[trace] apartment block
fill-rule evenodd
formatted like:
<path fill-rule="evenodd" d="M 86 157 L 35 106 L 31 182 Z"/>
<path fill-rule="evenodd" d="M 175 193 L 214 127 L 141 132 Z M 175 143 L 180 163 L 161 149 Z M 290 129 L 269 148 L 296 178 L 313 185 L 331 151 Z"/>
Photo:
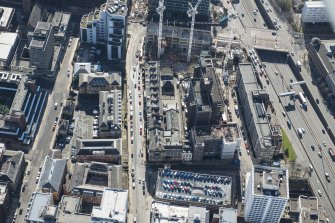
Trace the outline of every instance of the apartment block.
<path fill-rule="evenodd" d="M 268 223 L 279 223 L 284 211 L 289 198 L 289 179 L 288 170 L 283 168 L 276 168 L 261 166 L 254 166 L 251 173 L 247 173 L 246 181 L 245 198 L 245 208 L 244 217 L 247 222 Z"/>
<path fill-rule="evenodd" d="M 124 0 L 117 1 L 111 0 L 107 0 L 107 2 L 101 5 L 100 8 L 83 16 L 81 20 L 80 27 L 80 33 L 81 41 L 92 44 L 96 44 L 101 43 L 106 45 L 107 57 L 109 60 L 116 59 L 122 59 L 124 55 L 124 46 L 126 34 L 126 25 L 127 5 Z"/>

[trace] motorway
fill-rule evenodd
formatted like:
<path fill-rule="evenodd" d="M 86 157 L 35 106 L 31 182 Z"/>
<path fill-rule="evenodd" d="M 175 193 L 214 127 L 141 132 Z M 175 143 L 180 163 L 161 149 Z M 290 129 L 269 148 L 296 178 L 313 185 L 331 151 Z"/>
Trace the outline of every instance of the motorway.
<path fill-rule="evenodd" d="M 266 28 L 264 25 L 265 23 L 263 18 L 259 12 L 257 12 L 255 16 L 254 11 L 255 9 L 256 11 L 257 7 L 254 1 L 247 1 L 243 0 L 245 1 L 240 1 L 240 3 L 236 4 L 234 4 L 234 6 L 240 17 L 242 23 L 245 28 L 251 28 L 264 29 Z M 242 15 L 243 13 L 243 17 Z"/>
<path fill-rule="evenodd" d="M 143 192 L 143 179 L 145 179 L 146 169 L 146 151 L 143 138 L 144 132 L 144 117 L 140 122 L 139 112 L 141 111 L 143 116 L 143 102 L 140 106 L 139 101 L 143 101 L 143 87 L 141 69 L 139 65 L 139 61 L 136 57 L 136 51 L 142 49 L 143 40 L 146 34 L 146 28 L 137 23 L 131 23 L 128 27 L 128 32 L 130 35 L 129 44 L 127 49 L 126 64 L 127 86 L 127 92 L 128 110 L 127 108 L 128 116 L 128 139 L 129 163 L 129 189 L 130 213 L 128 217 L 128 222 L 133 222 L 134 217 L 139 223 L 150 222 L 150 211 L 152 199 L 148 191 L 146 184 Z M 133 180 L 131 175 L 132 167 L 135 171 Z M 140 126 L 142 126 L 143 135 L 140 135 Z M 130 117 L 131 110 L 133 114 L 132 121 Z M 140 91 L 138 87 L 138 81 L 140 81 Z M 135 185 L 133 189 L 133 181 Z"/>
<path fill-rule="evenodd" d="M 279 102 L 277 95 L 291 90 L 288 84 L 292 81 L 296 81 L 292 72 L 288 65 L 285 64 L 286 60 L 286 57 L 281 57 L 277 54 L 260 54 L 261 59 L 266 65 L 265 71 L 270 80 L 271 85 L 268 87 L 271 100 L 273 100 L 277 115 L 281 125 L 289 136 L 298 155 L 297 163 L 301 163 L 303 172 L 309 172 L 309 165 L 312 165 L 314 169 L 310 176 L 310 183 L 315 193 L 321 201 L 329 216 L 330 219 L 334 219 L 335 216 L 333 210 L 335 206 L 334 200 L 335 196 L 331 184 L 335 180 L 334 176 L 335 174 L 333 162 L 328 152 L 329 145 L 332 145 L 331 140 L 327 134 L 323 134 L 322 131 L 323 127 L 314 110 L 307 101 L 307 110 L 301 108 L 299 99 L 292 100 L 288 97 L 281 97 Z M 299 92 L 303 92 L 300 85 L 292 85 L 292 91 Z M 298 128 L 302 128 L 306 130 L 301 139 L 299 137 L 297 131 Z M 330 174 L 330 184 L 325 177 L 325 173 Z M 288 119 L 292 124 L 292 128 L 288 128 L 287 121 Z M 322 194 L 321 196 L 317 194 L 317 190 L 320 190 Z M 313 145 L 316 149 L 313 151 L 311 147 Z M 318 154 L 319 150 L 322 156 L 321 158 Z M 274 74 L 276 70 L 279 74 Z M 322 145 L 325 141 L 326 146 Z M 287 114 L 284 116 L 283 111 Z M 290 102 L 291 106 L 288 105 Z"/>
<path fill-rule="evenodd" d="M 279 122 L 288 134 L 291 140 L 297 154 L 297 163 L 302 164 L 303 169 L 312 164 L 314 168 L 313 172 L 309 177 L 311 185 L 315 193 L 317 194 L 317 190 L 321 190 L 322 196 L 317 195 L 320 199 L 323 207 L 326 209 L 328 218 L 330 218 L 331 222 L 335 222 L 335 196 L 334 191 L 331 186 L 335 179 L 335 175 L 334 164 L 328 152 L 328 148 L 335 148 L 328 135 L 322 133 L 323 127 L 317 115 L 311 105 L 307 100 L 308 107 L 307 111 L 300 108 L 300 102 L 298 98 L 294 101 L 283 97 L 280 104 L 277 94 L 288 91 L 290 80 L 297 81 L 288 65 L 285 65 L 286 58 L 268 58 L 269 55 L 263 56 L 261 54 L 261 59 L 263 59 L 267 66 L 265 70 L 269 76 L 270 84 L 268 87 L 272 100 L 277 111 L 277 117 Z M 295 44 L 296 41 L 289 30 L 290 25 L 286 23 L 285 19 L 274 12 L 269 14 L 272 20 L 279 17 L 279 23 L 282 23 L 282 28 L 276 31 L 277 35 L 272 35 L 273 30 L 269 30 L 250 24 L 254 23 L 253 18 L 253 11 L 257 6 L 250 6 L 247 4 L 255 4 L 253 0 L 248 0 L 238 4 L 234 5 L 235 9 L 240 10 L 238 14 L 242 23 L 244 24 L 244 30 L 236 30 L 242 37 L 241 43 L 248 48 L 252 49 L 256 46 L 261 48 L 263 47 L 275 50 L 282 49 L 295 53 L 294 60 L 298 60 L 303 61 L 304 55 L 306 51 L 303 45 Z M 302 72 L 308 87 L 315 98 L 322 98 L 319 93 L 317 87 L 313 85 L 308 67 L 302 67 Z M 325 115 L 330 127 L 334 125 L 335 121 L 323 103 L 319 104 L 320 109 Z M 297 134 L 297 128 L 304 128 L 306 132 L 300 140 Z M 303 92 L 299 85 L 294 85 L 293 89 L 296 93 Z M 286 117 L 283 116 L 284 106 L 290 103 L 295 106 L 286 107 Z M 289 129 L 287 123 L 288 118 L 291 122 L 294 128 Z M 319 150 L 317 145 L 321 145 L 322 159 L 318 154 Z M 330 176 L 330 184 L 325 178 L 326 171 Z M 245 12 L 243 17 L 240 13 L 249 8 L 248 17 Z M 278 76 L 274 74 L 275 69 L 279 72 Z M 315 146 L 315 151 L 312 151 L 311 145 Z M 322 146 L 325 140 L 326 146 Z"/>
<path fill-rule="evenodd" d="M 67 71 L 68 69 L 72 70 L 71 62 L 75 52 L 77 44 L 79 40 L 78 38 L 74 38 L 72 42 L 71 47 L 67 48 L 67 44 L 65 44 L 66 52 L 63 58 L 63 62 L 60 67 L 51 95 L 49 95 L 47 106 L 40 126 L 39 131 L 35 140 L 33 148 L 29 153 L 25 155 L 26 161 L 28 161 L 27 169 L 31 169 L 30 175 L 24 176 L 23 183 L 26 179 L 28 182 L 26 187 L 24 193 L 21 193 L 20 200 L 21 204 L 20 208 L 24 208 L 23 209 L 22 215 L 17 215 L 16 222 L 25 222 L 24 219 L 29 201 L 32 194 L 36 189 L 37 186 L 36 179 L 39 169 L 39 167 L 43 165 L 44 160 L 47 155 L 52 142 L 55 137 L 56 131 L 52 131 L 52 127 L 57 116 L 60 117 L 61 108 L 60 103 L 65 101 L 69 92 L 69 88 L 71 83 L 71 78 L 67 77 Z M 54 109 L 54 105 L 57 101 L 58 105 L 57 111 Z"/>

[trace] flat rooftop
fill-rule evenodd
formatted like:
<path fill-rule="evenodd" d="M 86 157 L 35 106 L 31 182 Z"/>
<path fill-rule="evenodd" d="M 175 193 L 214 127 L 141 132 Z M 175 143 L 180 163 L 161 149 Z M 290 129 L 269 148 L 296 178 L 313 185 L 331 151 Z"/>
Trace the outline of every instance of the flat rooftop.
<path fill-rule="evenodd" d="M 15 8 L 4 7 L 0 7 L 0 11 L 2 11 L 2 14 L 0 18 L 0 28 L 6 29 L 8 28 L 10 24 L 15 10 L 13 9 Z"/>
<path fill-rule="evenodd" d="M 232 178 L 230 177 L 213 175 L 203 174 L 188 172 L 166 169 L 158 169 L 158 176 L 156 184 L 156 188 L 155 197 L 157 198 L 177 201 L 185 203 L 186 202 L 190 203 L 207 205 L 224 206 L 230 205 L 231 203 Z"/>
<path fill-rule="evenodd" d="M 8 191 L 7 190 L 7 184 L 5 183 L 0 183 L 0 204 L 4 204 L 2 203 L 4 202 Z"/>
<path fill-rule="evenodd" d="M 221 126 L 207 126 L 195 127 L 196 136 L 199 141 L 204 140 L 207 138 L 211 138 L 218 139 L 222 138 L 223 139 L 227 142 L 232 142 L 236 141 L 236 139 L 240 138 L 239 132 L 237 126 L 238 125 L 223 125 Z"/>
<path fill-rule="evenodd" d="M 253 171 L 253 175 L 254 181 L 253 186 L 254 186 L 253 190 L 254 194 L 264 195 L 267 196 L 289 198 L 289 194 L 288 191 L 289 187 L 288 176 L 288 170 L 283 168 L 277 168 L 261 166 L 254 166 Z"/>
<path fill-rule="evenodd" d="M 265 113 L 265 111 L 264 104 L 260 101 L 258 102 L 254 100 L 253 95 L 255 91 L 259 93 L 257 90 L 261 90 L 259 87 L 255 77 L 255 75 L 252 67 L 251 64 L 239 64 L 239 68 L 241 73 L 241 78 L 243 79 L 243 83 L 246 91 L 249 103 L 253 103 L 250 106 L 252 110 L 253 119 L 256 123 L 256 126 L 257 132 L 263 136 L 263 138 L 270 138 L 271 136 L 271 131 L 268 119 Z M 263 114 L 260 115 L 257 111 L 258 107 L 260 111 L 263 111 Z M 266 143 L 270 143 L 272 142 L 268 142 L 264 141 Z"/>
<path fill-rule="evenodd" d="M 46 210 L 48 206 L 52 203 L 52 195 L 51 193 L 47 193 L 33 192 L 32 196 L 30 200 L 31 205 L 30 209 L 27 213 L 27 220 L 30 221 L 42 222 L 43 221 L 43 217 L 42 212 Z"/>
<path fill-rule="evenodd" d="M 17 41 L 18 35 L 17 33 L 1 32 L 0 33 L 0 49 L 1 47 L 0 56 L 0 60 L 7 60 L 13 47 L 15 46 L 15 42 Z"/>
<path fill-rule="evenodd" d="M 90 223 L 91 219 L 90 215 L 85 214 L 78 212 L 80 211 L 81 203 L 81 198 L 79 197 L 63 195 L 58 209 L 57 218 L 57 223 L 69 223 L 67 222 L 76 223 Z"/>
<path fill-rule="evenodd" d="M 315 8 L 321 8 L 325 7 L 325 5 L 323 1 L 305 1 L 305 5 L 308 7 Z"/>
<path fill-rule="evenodd" d="M 127 213 L 127 209 L 128 191 L 126 190 L 120 190 L 108 188 L 105 188 L 103 192 L 102 199 L 100 206 L 97 206 L 93 207 L 92 214 L 91 213 L 92 219 L 113 219 L 114 222 L 126 222 Z"/>
<path fill-rule="evenodd" d="M 313 223 L 318 222 L 320 213 L 319 214 L 318 203 L 318 199 L 317 197 L 313 197 L 299 196 L 298 203 L 299 203 L 300 213 L 300 223 Z"/>

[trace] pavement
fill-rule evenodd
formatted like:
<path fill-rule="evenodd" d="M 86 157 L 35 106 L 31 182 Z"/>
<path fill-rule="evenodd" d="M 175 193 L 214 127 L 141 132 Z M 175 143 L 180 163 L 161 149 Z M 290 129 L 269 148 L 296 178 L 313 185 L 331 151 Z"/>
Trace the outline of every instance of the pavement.
<path fill-rule="evenodd" d="M 138 23 L 132 23 L 128 25 L 128 32 L 130 35 L 126 58 L 126 66 L 128 107 L 128 113 L 127 122 L 132 124 L 128 125 L 128 136 L 129 166 L 129 171 L 135 170 L 134 179 L 135 185 L 135 189 L 133 189 L 133 180 L 130 172 L 129 175 L 129 190 L 130 212 L 128 216 L 128 221 L 132 222 L 135 216 L 138 223 L 150 222 L 150 210 L 153 199 L 147 190 L 146 182 L 145 184 L 145 190 L 143 191 L 142 179 L 146 179 L 146 152 L 143 135 L 140 135 L 140 125 L 144 134 L 144 117 L 140 122 L 139 113 L 141 110 L 143 116 L 143 103 L 139 106 L 139 101 L 143 99 L 143 84 L 141 70 L 138 58 L 136 58 L 136 51 L 142 49 L 143 40 L 146 33 L 146 27 L 144 27 Z M 132 105 L 133 118 L 130 120 L 131 107 Z M 140 81 L 140 91 L 138 88 L 138 81 Z M 133 131 L 133 135 L 131 137 L 131 127 Z M 133 144 L 129 139 L 133 138 Z M 131 100 L 129 94 L 131 94 Z"/>
<path fill-rule="evenodd" d="M 63 63 L 62 63 L 56 79 L 52 94 L 49 96 L 47 106 L 36 138 L 34 143 L 33 148 L 25 157 L 29 164 L 27 168 L 31 170 L 31 174 L 24 177 L 23 181 L 27 180 L 28 182 L 25 191 L 21 195 L 19 200 L 23 209 L 22 215 L 17 215 L 17 219 L 16 222 L 24 222 L 24 218 L 26 214 L 26 210 L 31 196 L 33 191 L 35 191 L 37 186 L 36 179 L 40 166 L 43 165 L 44 160 L 48 153 L 50 146 L 52 147 L 52 140 L 49 139 L 54 139 L 57 131 L 52 131 L 52 127 L 55 120 L 57 116 L 60 117 L 61 108 L 60 103 L 65 101 L 68 95 L 71 82 L 71 78 L 67 77 L 67 70 L 71 68 L 71 63 L 74 53 L 76 49 L 76 45 L 79 39 L 75 37 L 72 42 L 71 47 L 67 48 L 63 58 Z M 55 102 L 58 102 L 58 106 L 57 110 L 54 109 Z"/>

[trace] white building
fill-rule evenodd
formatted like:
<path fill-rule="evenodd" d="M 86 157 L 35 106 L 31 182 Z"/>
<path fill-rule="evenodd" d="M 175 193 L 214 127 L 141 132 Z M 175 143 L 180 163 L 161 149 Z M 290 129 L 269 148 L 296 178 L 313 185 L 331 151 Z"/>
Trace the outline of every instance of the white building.
<path fill-rule="evenodd" d="M 125 223 L 127 222 L 128 202 L 127 204 L 128 196 L 128 191 L 126 190 L 113 189 L 109 188 L 105 188 L 103 192 L 102 198 L 100 206 L 94 206 L 92 210 L 91 219 L 91 223 L 112 222 Z"/>
<path fill-rule="evenodd" d="M 306 1 L 303 8 L 301 18 L 302 22 L 307 23 L 316 23 L 329 22 L 329 18 L 328 14 L 327 9 L 323 1 Z"/>
<path fill-rule="evenodd" d="M 152 203 L 151 212 L 151 223 L 166 223 L 170 222 L 187 223 L 193 222 L 204 223 L 209 223 L 209 220 L 210 212 L 204 207 L 188 206 L 190 207 L 173 205 L 172 204 L 165 202 L 160 202 L 156 201 Z"/>
<path fill-rule="evenodd" d="M 247 222 L 260 223 L 279 223 L 284 211 L 289 198 L 288 170 L 283 168 L 276 168 L 261 166 L 254 166 L 252 172 L 247 175 L 246 179 L 245 202 L 245 219 Z"/>
<path fill-rule="evenodd" d="M 125 0 L 107 0 L 107 2 L 101 5 L 100 9 L 90 13 L 83 16 L 81 21 L 80 28 L 81 41 L 86 42 L 92 44 L 97 44 L 99 43 L 107 45 L 107 56 L 109 60 L 114 59 L 121 59 L 123 55 L 123 51 L 126 34 L 126 23 L 127 8 Z"/>

